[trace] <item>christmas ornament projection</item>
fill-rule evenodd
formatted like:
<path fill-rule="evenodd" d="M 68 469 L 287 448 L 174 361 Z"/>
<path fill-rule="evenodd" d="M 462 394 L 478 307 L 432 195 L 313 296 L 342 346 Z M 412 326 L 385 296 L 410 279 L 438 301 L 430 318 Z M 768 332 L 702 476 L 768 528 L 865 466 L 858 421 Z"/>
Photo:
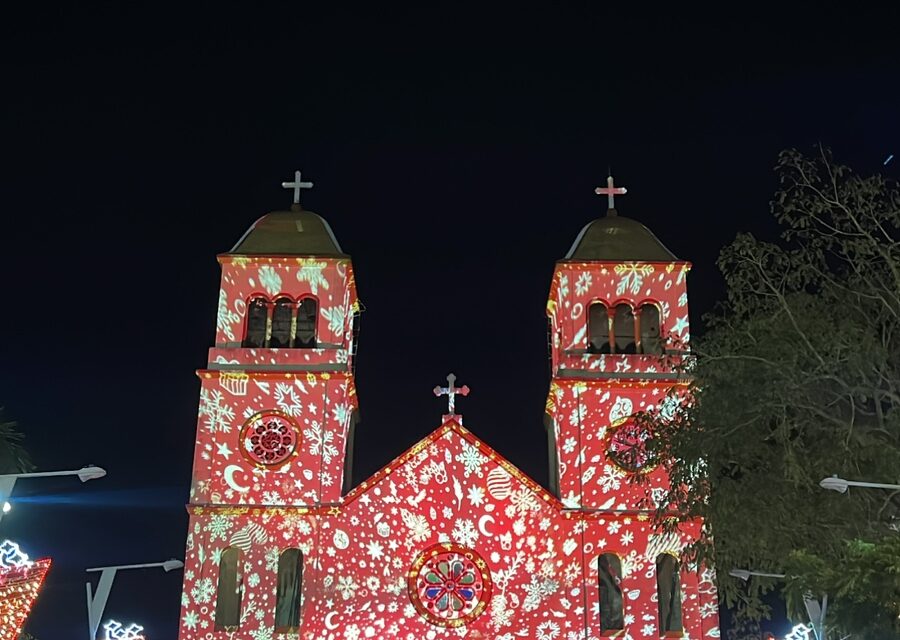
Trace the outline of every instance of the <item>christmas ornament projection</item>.
<path fill-rule="evenodd" d="M 181 640 L 300 638 L 308 639 L 451 638 L 570 640 L 616 636 L 637 639 L 683 634 L 695 639 L 719 637 L 714 571 L 680 561 L 681 550 L 700 533 L 700 521 L 684 523 L 677 532 L 655 531 L 649 516 L 667 480 L 642 447 L 648 435 L 633 418 L 639 411 L 666 407 L 667 391 L 682 384 L 673 370 L 689 344 L 686 278 L 690 265 L 672 255 L 643 224 L 612 214 L 588 224 L 556 268 L 549 297 L 552 379 L 545 417 L 551 446 L 553 492 L 543 489 L 464 427 L 455 403 L 469 391 L 452 377 L 434 393 L 448 396 L 449 411 L 431 434 L 359 486 L 349 489 L 348 472 L 357 405 L 354 382 L 355 322 L 359 309 L 352 264 L 324 219 L 295 205 L 288 211 L 271 213 L 258 220 L 230 252 L 219 256 L 222 269 L 216 337 L 201 383 L 180 631 Z M 642 473 L 649 482 L 636 486 L 627 480 Z"/>

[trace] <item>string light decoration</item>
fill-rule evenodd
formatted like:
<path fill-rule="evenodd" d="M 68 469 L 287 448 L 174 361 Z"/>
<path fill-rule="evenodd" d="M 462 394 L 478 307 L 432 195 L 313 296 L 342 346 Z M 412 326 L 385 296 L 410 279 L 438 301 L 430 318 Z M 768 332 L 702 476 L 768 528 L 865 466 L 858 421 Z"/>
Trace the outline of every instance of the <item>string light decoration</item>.
<path fill-rule="evenodd" d="M 32 562 L 16 543 L 6 540 L 0 544 L 0 640 L 17 640 L 42 586 L 51 564 L 49 557 Z"/>
<path fill-rule="evenodd" d="M 120 623 L 114 620 L 109 620 L 104 625 L 105 636 L 104 640 L 147 640 L 143 632 L 143 627 L 135 623 L 131 623 L 127 628 Z"/>
<path fill-rule="evenodd" d="M 809 625 L 801 623 L 796 625 L 789 634 L 785 636 L 784 640 L 813 640 L 815 637 L 814 627 L 810 623 Z"/>

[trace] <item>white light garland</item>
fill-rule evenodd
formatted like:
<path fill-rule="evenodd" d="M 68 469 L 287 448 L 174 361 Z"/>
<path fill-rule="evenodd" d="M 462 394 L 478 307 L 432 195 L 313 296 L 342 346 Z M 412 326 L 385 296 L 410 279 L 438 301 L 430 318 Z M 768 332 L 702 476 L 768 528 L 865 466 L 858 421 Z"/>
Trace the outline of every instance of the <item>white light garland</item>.
<path fill-rule="evenodd" d="M 33 564 L 29 559 L 27 555 L 21 551 L 18 544 L 9 540 L 5 540 L 0 545 L 0 571 L 6 571 L 14 569 L 18 569 L 31 566 Z"/>
<path fill-rule="evenodd" d="M 103 627 L 106 633 L 105 640 L 146 640 L 143 634 L 143 627 L 133 622 L 126 628 L 120 623 L 114 620 L 110 620 L 105 623 Z"/>
<path fill-rule="evenodd" d="M 784 640 L 815 640 L 815 635 L 814 626 L 811 624 L 801 624 L 796 625 L 789 634 L 785 636 Z"/>

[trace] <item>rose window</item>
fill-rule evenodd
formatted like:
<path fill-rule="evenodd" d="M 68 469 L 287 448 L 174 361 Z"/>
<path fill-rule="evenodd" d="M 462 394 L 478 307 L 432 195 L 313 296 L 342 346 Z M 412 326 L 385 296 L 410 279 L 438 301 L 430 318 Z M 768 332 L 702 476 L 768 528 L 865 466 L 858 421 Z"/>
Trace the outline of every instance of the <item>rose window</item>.
<path fill-rule="evenodd" d="M 285 464 L 296 451 L 298 442 L 298 431 L 292 420 L 287 416 L 279 412 L 267 411 L 253 416 L 247 421 L 242 429 L 240 437 L 240 444 L 243 454 L 252 462 L 257 465 L 267 467 L 276 467 Z"/>
<path fill-rule="evenodd" d="M 420 615 L 436 626 L 456 627 L 468 624 L 483 612 L 490 598 L 491 586 L 490 572 L 485 562 L 474 550 L 452 543 L 441 543 L 424 550 L 415 560 L 409 573 L 408 588 L 411 600 Z"/>
<path fill-rule="evenodd" d="M 646 428 L 636 422 L 632 417 L 619 419 L 611 425 L 608 439 L 607 456 L 615 465 L 624 471 L 633 473 L 646 471 L 652 468 L 649 452 L 647 451 L 646 444 L 649 434 Z"/>

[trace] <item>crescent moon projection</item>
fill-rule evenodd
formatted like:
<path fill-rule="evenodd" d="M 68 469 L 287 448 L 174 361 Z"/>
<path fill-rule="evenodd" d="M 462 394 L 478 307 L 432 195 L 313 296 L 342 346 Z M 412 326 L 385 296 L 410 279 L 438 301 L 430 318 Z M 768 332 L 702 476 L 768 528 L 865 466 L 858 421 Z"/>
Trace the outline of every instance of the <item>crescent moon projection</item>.
<path fill-rule="evenodd" d="M 225 481 L 230 488 L 241 493 L 249 491 L 249 487 L 238 485 L 234 479 L 234 473 L 243 469 L 238 465 L 228 465 L 225 469 L 223 474 Z"/>
<path fill-rule="evenodd" d="M 324 623 L 325 627 L 329 630 L 334 630 L 340 626 L 331 622 L 331 617 L 337 615 L 337 612 L 331 610 L 324 618 Z"/>
<path fill-rule="evenodd" d="M 492 515 L 483 515 L 478 522 L 478 529 L 483 536 L 488 537 L 493 537 L 493 533 L 488 531 L 485 525 L 488 520 L 492 523 L 496 523 Z"/>

